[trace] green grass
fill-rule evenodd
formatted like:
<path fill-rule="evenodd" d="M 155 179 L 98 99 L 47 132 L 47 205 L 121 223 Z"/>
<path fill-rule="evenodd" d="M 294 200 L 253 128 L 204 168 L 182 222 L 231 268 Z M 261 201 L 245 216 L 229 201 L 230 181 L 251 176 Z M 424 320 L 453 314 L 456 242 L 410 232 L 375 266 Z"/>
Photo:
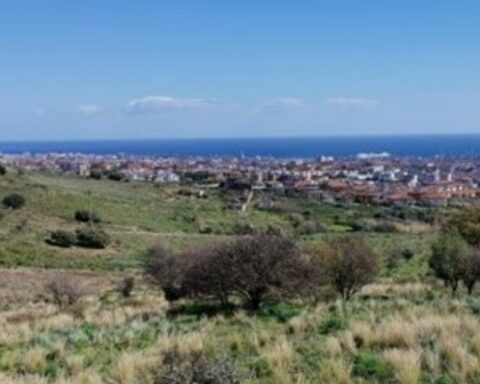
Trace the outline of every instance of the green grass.
<path fill-rule="evenodd" d="M 396 348 L 408 358 L 402 336 L 407 330 L 426 332 L 410 352 L 421 350 L 447 362 L 437 369 L 421 365 L 421 383 L 479 382 L 480 369 L 461 364 L 454 354 L 445 355 L 441 348 L 446 347 L 480 361 L 480 340 L 472 336 L 480 331 L 478 317 L 480 305 L 475 297 L 467 298 L 463 288 L 454 298 L 439 283 L 425 277 L 434 228 L 411 220 L 392 220 L 392 209 L 354 204 L 325 204 L 298 198 L 288 199 L 289 209 L 263 212 L 252 207 L 245 213 L 228 210 L 226 197 L 219 191 L 209 191 L 207 200 L 178 195 L 179 186 L 155 186 L 149 183 L 130 183 L 31 173 L 20 176 L 10 174 L 0 178 L 0 197 L 12 192 L 22 193 L 27 199 L 26 207 L 15 211 L 0 209 L 0 266 L 99 270 L 92 275 L 106 280 L 106 271 L 127 269 L 128 273 L 115 273 L 120 277 L 134 275 L 136 279 L 133 297 L 124 299 L 112 288 L 101 288 L 71 307 L 53 309 L 36 290 L 32 288 L 32 302 L 27 305 L 12 296 L 0 312 L 0 324 L 12 326 L 11 331 L 0 335 L 10 341 L 0 345 L 0 372 L 16 378 L 30 371 L 53 382 L 56 377 L 74 378 L 68 367 L 68 360 L 77 356 L 84 358 L 82 370 L 95 372 L 110 382 L 120 368 L 118 362 L 124 353 L 139 353 L 146 362 L 152 357 L 158 360 L 163 347 L 175 341 L 179 346 L 194 349 L 200 338 L 202 350 L 210 361 L 227 358 L 233 362 L 247 384 L 320 383 L 380 384 L 401 382 L 398 378 L 403 371 L 386 358 Z M 238 227 L 280 228 L 296 236 L 301 243 L 317 243 L 351 230 L 352 223 L 359 219 L 380 217 L 395 221 L 402 230 L 394 233 L 362 233 L 363 238 L 383 257 L 384 265 L 375 289 L 358 294 L 351 302 L 340 302 L 332 298 L 266 302 L 258 312 L 219 311 L 216 303 L 183 301 L 168 308 L 160 293 L 145 285 L 138 270 L 149 247 L 157 242 L 177 250 L 212 242 L 228 241 Z M 74 210 L 91 208 L 102 218 L 101 227 L 112 236 L 112 243 L 104 250 L 53 247 L 44 242 L 51 230 L 72 230 L 87 225 L 74 221 Z M 295 223 L 300 214 L 301 219 L 321 223 L 327 232 L 304 236 L 298 235 Z M 401 258 L 390 268 L 387 259 L 394 251 L 411 250 L 412 258 Z M 32 366 L 28 355 L 37 348 L 46 360 L 36 368 Z M 461 345 L 442 345 L 446 340 L 460 340 Z M 260 194 L 256 198 L 286 199 Z M 35 282 L 41 278 L 33 268 Z M 407 214 L 414 217 L 414 209 Z M 430 323 L 419 323 L 422 318 Z"/>
<path fill-rule="evenodd" d="M 179 186 L 158 185 L 142 182 L 117 182 L 109 180 L 94 180 L 72 176 L 59 176 L 35 172 L 22 175 L 9 174 L 0 178 L 0 197 L 15 191 L 25 196 L 27 200 L 25 207 L 15 211 L 3 210 L 0 222 L 0 266 L 12 267 L 23 266 L 54 268 L 111 269 L 135 268 L 139 266 L 147 248 L 158 242 L 178 250 L 208 242 L 223 241 L 243 227 L 252 228 L 279 228 L 293 234 L 297 232 L 292 215 L 321 224 L 330 234 L 341 233 L 350 230 L 349 224 L 360 218 L 371 218 L 380 208 L 356 204 L 326 204 L 298 198 L 282 198 L 259 194 L 255 198 L 271 198 L 288 201 L 292 211 L 263 211 L 251 207 L 245 213 L 228 209 L 227 201 L 220 191 L 208 191 L 208 198 L 204 199 L 178 195 Z M 97 251 L 78 248 L 60 249 L 44 243 L 50 232 L 59 229 L 74 230 L 84 225 L 73 220 L 75 210 L 90 208 L 102 218 L 101 226 L 112 236 L 113 243 L 105 250 Z M 410 246 L 415 253 L 414 260 L 399 267 L 395 273 L 406 276 L 416 272 L 423 273 L 429 235 L 396 233 L 392 234 L 366 234 L 373 246 L 382 253 L 386 253 L 397 243 Z M 318 241 L 325 237 L 324 233 L 304 237 L 306 241 Z"/>

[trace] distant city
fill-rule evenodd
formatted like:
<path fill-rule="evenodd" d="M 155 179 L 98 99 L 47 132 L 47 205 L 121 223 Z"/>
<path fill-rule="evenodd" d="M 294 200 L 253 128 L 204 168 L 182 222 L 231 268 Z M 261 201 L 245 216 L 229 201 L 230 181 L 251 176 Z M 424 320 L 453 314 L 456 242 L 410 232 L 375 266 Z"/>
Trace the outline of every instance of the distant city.
<path fill-rule="evenodd" d="M 75 175 L 91 178 L 107 178 L 118 181 L 162 183 L 180 183 L 197 186 L 203 189 L 227 187 L 248 191 L 267 191 L 278 194 L 296 194 L 324 202 L 346 201 L 359 203 L 436 206 L 446 205 L 451 200 L 466 200 L 475 198 L 479 194 L 480 170 L 480 156 L 394 156 L 386 152 L 374 153 L 362 153 L 352 156 L 321 156 L 311 159 L 282 159 L 260 156 L 162 156 L 140 155 L 107 155 L 74 153 L 2 154 L 0 160 L 3 164 L 20 172 L 35 171 Z"/>

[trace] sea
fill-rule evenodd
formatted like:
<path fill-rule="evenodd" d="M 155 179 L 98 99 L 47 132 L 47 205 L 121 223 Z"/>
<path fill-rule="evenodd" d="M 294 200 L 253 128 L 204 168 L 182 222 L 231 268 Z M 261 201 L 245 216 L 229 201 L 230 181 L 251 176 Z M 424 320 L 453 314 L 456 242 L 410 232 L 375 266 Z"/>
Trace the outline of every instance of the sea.
<path fill-rule="evenodd" d="M 79 153 L 104 155 L 109 154 L 121 154 L 159 156 L 255 156 L 281 158 L 314 158 L 320 156 L 348 156 L 363 153 L 377 153 L 386 152 L 392 155 L 424 156 L 445 155 L 480 155 L 480 134 L 470 135 L 433 135 L 375 136 L 276 138 L 180 139 L 127 140 L 56 141 L 16 142 L 0 142 L 0 152 L 14 154 L 29 153 L 33 154 L 52 153 Z"/>

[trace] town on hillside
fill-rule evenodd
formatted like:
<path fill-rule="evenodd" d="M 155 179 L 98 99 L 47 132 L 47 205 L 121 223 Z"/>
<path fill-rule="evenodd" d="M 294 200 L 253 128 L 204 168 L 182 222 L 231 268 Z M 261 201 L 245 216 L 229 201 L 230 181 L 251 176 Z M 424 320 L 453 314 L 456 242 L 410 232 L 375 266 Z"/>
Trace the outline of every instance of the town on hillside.
<path fill-rule="evenodd" d="M 325 202 L 345 201 L 372 204 L 439 206 L 447 205 L 450 200 L 471 200 L 476 198 L 479 192 L 478 184 L 480 180 L 480 156 L 436 156 L 428 157 L 394 156 L 387 153 L 364 153 L 346 157 L 320 156 L 314 159 L 281 159 L 269 157 L 221 156 L 180 156 L 176 157 L 119 155 L 101 155 L 70 153 L 58 153 L 36 154 L 0 154 L 0 160 L 4 166 L 15 169 L 20 172 L 35 171 L 64 174 L 75 174 L 82 177 L 99 178 L 103 177 L 118 181 L 140 181 L 156 183 L 180 183 L 206 189 L 226 187 L 243 191 L 247 194 L 256 190 L 288 195 L 295 194 Z"/>

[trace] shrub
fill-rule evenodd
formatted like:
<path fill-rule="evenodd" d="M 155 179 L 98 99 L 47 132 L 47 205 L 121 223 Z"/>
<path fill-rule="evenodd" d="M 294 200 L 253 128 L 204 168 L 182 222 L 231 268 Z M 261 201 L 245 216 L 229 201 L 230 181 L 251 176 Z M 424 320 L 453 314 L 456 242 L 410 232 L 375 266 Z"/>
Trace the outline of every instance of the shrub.
<path fill-rule="evenodd" d="M 245 299 L 248 307 L 255 310 L 259 308 L 265 298 L 272 295 L 283 297 L 298 294 L 305 284 L 306 266 L 299 251 L 291 239 L 279 234 L 272 235 L 263 233 L 241 238 L 226 246 L 223 252 L 219 252 L 217 259 L 212 259 L 209 263 L 219 269 L 216 265 L 221 266 L 228 288 Z"/>
<path fill-rule="evenodd" d="M 15 209 L 19 209 L 25 205 L 26 201 L 24 197 L 20 194 L 16 193 L 12 193 L 6 196 L 5 196 L 2 202 L 5 208 Z"/>
<path fill-rule="evenodd" d="M 361 237 L 354 235 L 347 235 L 330 239 L 326 245 L 314 247 L 309 250 L 312 258 L 312 271 L 317 270 L 316 274 L 320 280 L 317 284 L 322 284 L 326 282 L 332 285 L 335 289 L 341 295 L 343 299 L 348 300 L 366 284 L 370 283 L 377 275 L 380 270 L 380 261 L 378 255 L 363 241 Z"/>
<path fill-rule="evenodd" d="M 282 323 L 286 322 L 292 318 L 300 315 L 301 311 L 300 307 L 284 301 L 276 302 L 269 304 L 264 305 L 256 315 L 268 318 L 272 318 Z"/>
<path fill-rule="evenodd" d="M 83 247 L 88 248 L 103 249 L 107 247 L 110 243 L 110 236 L 104 231 L 100 229 L 96 228 L 87 228 L 83 229 L 76 230 L 77 241 L 77 245 Z"/>
<path fill-rule="evenodd" d="M 468 245 L 458 233 L 454 231 L 443 231 L 432 244 L 432 253 L 429 260 L 429 265 L 437 277 L 442 280 L 446 286 L 451 288 L 452 292 L 457 291 L 458 284 L 461 279 L 464 272 L 464 267 L 468 258 L 469 250 Z"/>
<path fill-rule="evenodd" d="M 320 333 L 323 334 L 327 334 L 342 330 L 344 330 L 348 327 L 348 323 L 346 319 L 335 314 L 327 318 L 321 323 L 320 328 Z"/>
<path fill-rule="evenodd" d="M 78 281 L 64 275 L 60 275 L 53 279 L 45 286 L 47 293 L 51 294 L 53 300 L 57 305 L 62 306 L 72 305 L 76 303 L 85 293 L 82 287 Z"/>
<path fill-rule="evenodd" d="M 246 235 L 253 234 L 256 230 L 253 224 L 249 223 L 235 223 L 231 229 L 231 234 L 240 236 L 242 235 Z"/>
<path fill-rule="evenodd" d="M 119 289 L 120 292 L 123 297 L 126 298 L 130 297 L 133 291 L 135 284 L 135 279 L 132 277 L 126 277 L 121 283 Z"/>
<path fill-rule="evenodd" d="M 370 232 L 374 231 L 375 225 L 375 221 L 368 219 L 359 219 L 351 223 L 352 231 L 357 232 Z"/>
<path fill-rule="evenodd" d="M 469 294 L 472 295 L 474 287 L 476 283 L 480 278 L 480 249 L 476 248 L 476 249 L 469 252 L 465 261 L 463 268 L 461 277 L 463 282 L 467 288 Z"/>
<path fill-rule="evenodd" d="M 270 375 L 272 371 L 272 368 L 270 362 L 264 357 L 257 357 L 250 365 L 249 363 L 249 367 L 256 378 L 259 378 Z"/>
<path fill-rule="evenodd" d="M 252 183 L 248 180 L 244 178 L 240 177 L 228 177 L 225 181 L 221 183 L 221 188 L 224 190 L 242 191 L 250 190 L 252 186 Z"/>
<path fill-rule="evenodd" d="M 405 260 L 411 260 L 414 256 L 414 251 L 408 248 L 406 248 L 402 251 L 402 255 Z"/>
<path fill-rule="evenodd" d="M 216 244 L 212 245 L 206 245 L 184 252 L 181 257 L 185 260 L 182 265 L 187 266 L 184 276 L 183 286 L 185 293 L 195 297 L 212 298 L 218 300 L 226 307 L 228 304 L 229 296 L 234 293 L 234 286 L 235 272 L 230 269 L 235 267 L 230 265 L 229 248 L 229 244 Z M 193 260 L 189 264 L 187 260 Z"/>
<path fill-rule="evenodd" d="M 404 260 L 408 260 L 412 259 L 414 255 L 413 251 L 407 248 L 394 248 L 389 254 L 387 259 L 386 261 L 386 265 L 388 269 L 393 269 L 397 268 L 401 261 Z"/>
<path fill-rule="evenodd" d="M 306 263 L 295 245 L 290 239 L 279 234 L 271 234 L 261 233 L 256 235 L 241 237 L 231 243 L 202 246 L 176 255 L 160 246 L 153 248 L 147 258 L 146 271 L 162 288 L 168 301 L 172 301 L 186 296 L 219 300 L 223 304 L 227 305 L 230 296 L 243 298 L 248 307 L 254 310 L 258 309 L 267 297 L 284 297 L 297 295 L 307 283 L 305 277 L 307 273 Z"/>
<path fill-rule="evenodd" d="M 449 375 L 450 374 L 444 373 L 435 380 L 435 384 L 455 384 L 455 380 Z"/>
<path fill-rule="evenodd" d="M 306 220 L 298 226 L 297 230 L 299 234 L 304 235 L 309 235 L 314 234 L 320 232 L 324 232 L 324 228 L 320 225 L 315 222 L 310 220 Z"/>
<path fill-rule="evenodd" d="M 7 172 L 6 166 L 5 165 L 0 163 L 0 175 L 2 176 L 6 174 Z"/>
<path fill-rule="evenodd" d="M 119 181 L 123 180 L 124 176 L 119 172 L 117 171 L 113 171 L 108 174 L 108 179 L 115 181 Z"/>
<path fill-rule="evenodd" d="M 184 285 L 184 276 L 188 269 L 189 264 L 185 258 L 180 255 L 173 252 L 161 245 L 156 245 L 150 249 L 147 253 L 146 261 L 144 265 L 144 270 L 148 278 L 162 288 L 166 300 L 170 302 L 178 300 L 187 294 Z"/>
<path fill-rule="evenodd" d="M 76 235 L 73 233 L 68 231 L 62 230 L 58 230 L 51 232 L 50 237 L 45 241 L 49 244 L 55 246 L 67 248 L 72 246 L 75 245 L 76 241 Z"/>
<path fill-rule="evenodd" d="M 365 352 L 355 355 L 353 362 L 353 369 L 352 373 L 357 376 L 367 379 L 376 379 L 382 382 L 386 381 L 392 377 L 392 371 L 389 365 L 374 354 Z"/>
<path fill-rule="evenodd" d="M 227 360 L 223 360 L 216 362 L 209 362 L 202 352 L 179 353 L 179 349 L 175 348 L 165 353 L 162 363 L 162 368 L 156 373 L 153 384 L 240 384 L 240 379 L 238 374 L 231 363 Z"/>
<path fill-rule="evenodd" d="M 474 245 L 480 244 L 480 208 L 471 206 L 465 208 L 451 216 L 448 221 L 446 225 L 446 230 L 459 233 L 469 244 Z"/>
<path fill-rule="evenodd" d="M 102 177 L 102 171 L 98 169 L 92 169 L 90 172 L 89 177 L 92 179 L 96 180 L 100 180 Z"/>
<path fill-rule="evenodd" d="M 81 222 L 101 223 L 100 222 L 101 220 L 99 216 L 94 212 L 87 210 L 77 210 L 74 215 L 75 220 Z"/>

